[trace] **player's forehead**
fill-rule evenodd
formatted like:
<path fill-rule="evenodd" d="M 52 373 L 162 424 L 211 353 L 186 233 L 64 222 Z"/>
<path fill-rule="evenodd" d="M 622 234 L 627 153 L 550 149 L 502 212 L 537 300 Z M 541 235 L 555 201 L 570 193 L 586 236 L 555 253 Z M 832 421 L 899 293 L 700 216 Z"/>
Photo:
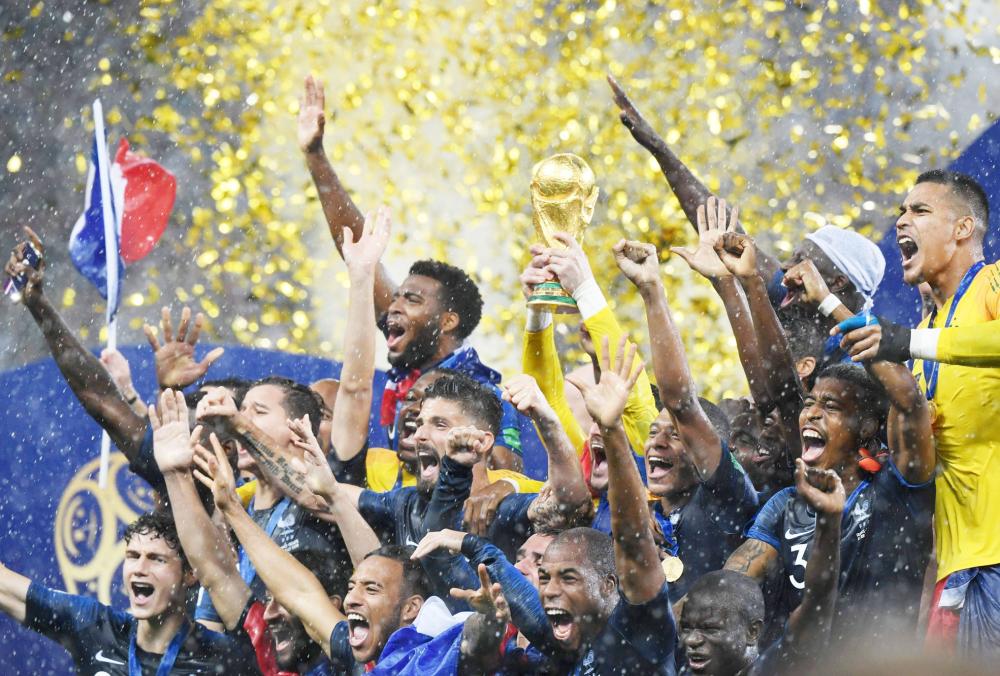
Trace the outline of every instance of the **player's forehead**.
<path fill-rule="evenodd" d="M 282 407 L 284 403 L 285 393 L 281 387 L 271 384 L 262 384 L 254 387 L 247 391 L 243 401 L 243 408 L 247 408 L 254 405 L 261 405 L 269 408 L 276 407 Z"/>
<path fill-rule="evenodd" d="M 177 551 L 158 533 L 152 531 L 133 533 L 130 538 L 125 544 L 126 552 L 130 552 L 149 555 L 155 554 L 167 557 L 178 557 Z"/>
<path fill-rule="evenodd" d="M 939 207 L 947 205 L 952 205 L 954 198 L 953 192 L 949 186 L 943 183 L 923 182 L 914 186 L 907 195 L 903 203 L 904 208 L 920 204 L 926 205 L 932 207 Z"/>

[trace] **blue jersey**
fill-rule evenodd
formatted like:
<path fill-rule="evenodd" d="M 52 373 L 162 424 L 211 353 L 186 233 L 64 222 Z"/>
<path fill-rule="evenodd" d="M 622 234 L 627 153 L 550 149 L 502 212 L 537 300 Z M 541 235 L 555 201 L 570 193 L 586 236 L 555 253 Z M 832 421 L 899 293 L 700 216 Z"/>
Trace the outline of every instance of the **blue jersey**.
<path fill-rule="evenodd" d="M 672 535 L 677 540 L 678 554 L 684 568 L 682 576 L 670 585 L 671 600 L 675 602 L 686 594 L 691 585 L 705 573 L 723 568 L 728 556 L 743 542 L 742 532 L 758 508 L 757 494 L 749 478 L 723 442 L 720 462 L 714 474 L 696 488 L 690 500 L 683 506 L 665 515 L 659 501 L 653 504 L 658 517 L 665 517 L 671 523 Z"/>
<path fill-rule="evenodd" d="M 32 583 L 27 593 L 25 626 L 61 644 L 71 654 L 79 674 L 86 676 L 128 676 L 130 636 L 137 621 L 129 614 L 101 604 L 93 599 L 57 591 Z M 194 623 L 176 658 L 171 674 L 259 674 L 256 659 L 249 637 L 242 631 L 223 634 L 210 631 L 199 624 Z M 136 655 L 144 673 L 155 674 L 163 655 L 149 653 L 137 648 Z"/>
<path fill-rule="evenodd" d="M 875 474 L 864 480 L 848 497 L 842 521 L 839 591 L 833 636 L 856 633 L 859 621 L 863 619 L 867 633 L 914 631 L 916 624 L 925 573 L 931 550 L 931 528 L 935 496 L 933 480 L 917 485 L 909 484 L 890 460 Z M 802 600 L 806 567 L 812 547 L 816 515 L 797 494 L 793 486 L 778 492 L 761 510 L 747 536 L 768 543 L 780 553 L 782 568 L 779 580 L 771 580 L 767 614 L 772 617 L 772 637 Z"/>

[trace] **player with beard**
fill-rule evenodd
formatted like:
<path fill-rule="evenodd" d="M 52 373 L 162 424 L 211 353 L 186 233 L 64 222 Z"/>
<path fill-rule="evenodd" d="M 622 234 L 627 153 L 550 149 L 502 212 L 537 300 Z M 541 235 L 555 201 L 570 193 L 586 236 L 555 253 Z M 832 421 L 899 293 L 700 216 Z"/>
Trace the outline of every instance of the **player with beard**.
<path fill-rule="evenodd" d="M 949 171 L 931 171 L 920 175 L 901 206 L 895 232 L 903 263 L 903 280 L 913 286 L 928 284 L 935 307 L 913 331 L 880 319 L 878 324 L 849 331 L 843 340 L 855 359 L 886 359 L 902 362 L 914 357 L 913 372 L 933 410 L 933 429 L 941 471 L 936 482 L 937 492 L 935 516 L 937 579 L 928 634 L 929 640 L 970 653 L 983 652 L 995 655 L 1000 641 L 1000 612 L 995 601 L 1000 592 L 1000 542 L 996 526 L 1000 510 L 992 496 L 1000 495 L 1000 438 L 995 421 L 1000 410 L 1000 361 L 997 357 L 1000 313 L 1000 265 L 983 262 L 983 240 L 989 224 L 988 200 L 981 186 L 969 176 Z"/>
<path fill-rule="evenodd" d="M 308 674 L 312 676 L 329 673 L 329 666 L 318 645 L 309 639 L 299 621 L 266 593 L 262 600 L 253 599 L 250 588 L 241 575 L 234 552 L 226 545 L 228 531 L 218 529 L 201 502 L 191 473 L 194 449 L 203 437 L 201 428 L 190 431 L 185 399 L 178 391 L 164 390 L 156 407 L 150 407 L 149 416 L 154 432 L 154 445 L 156 460 L 162 472 L 173 512 L 184 517 L 177 521 L 177 533 L 182 546 L 227 631 L 245 630 L 251 639 L 263 674 Z M 336 559 L 308 549 L 298 549 L 292 555 L 322 580 L 332 602 L 340 606 L 348 575 L 345 569 L 338 567 Z M 368 529 L 369 538 L 359 545 L 367 551 L 378 544 L 373 532 Z M 208 436 L 212 447 L 220 449 L 220 457 L 228 457 L 214 433 Z M 324 457 L 314 437 L 309 437 L 315 445 L 314 454 Z M 358 537 L 355 530 L 344 528 L 351 536 Z"/>
<path fill-rule="evenodd" d="M 374 215 L 367 216 L 365 230 L 356 243 L 351 232 L 347 232 L 342 251 L 350 276 L 350 287 L 341 380 L 331 422 L 332 462 L 339 480 L 381 492 L 416 484 L 416 476 L 419 472 L 413 437 L 424 391 L 442 375 L 459 373 L 451 369 L 437 368 L 421 375 L 406 392 L 405 401 L 398 411 L 393 426 L 396 431 L 397 451 L 383 448 L 370 448 L 368 443 L 369 419 L 373 394 L 375 331 L 373 304 L 374 287 L 378 266 L 389 240 L 391 224 L 389 211 L 381 206 Z M 508 470 L 489 470 L 487 478 L 491 481 L 510 479 L 516 489 L 524 490 L 540 484 Z"/>
<path fill-rule="evenodd" d="M 0 565 L 0 609 L 27 627 L 60 643 L 70 652 L 78 674 L 90 676 L 105 674 L 121 676 L 137 673 L 259 674 L 250 642 L 244 633 L 218 634 L 190 621 L 186 611 L 188 596 L 196 581 L 179 542 L 173 520 L 164 513 L 146 513 L 128 526 L 123 536 L 125 553 L 122 573 L 129 604 L 128 612 L 119 611 L 89 598 L 49 589 Z"/>
<path fill-rule="evenodd" d="M 757 495 L 750 481 L 711 422 L 697 396 L 694 383 L 687 366 L 682 342 L 671 317 L 664 293 L 656 249 L 653 245 L 621 240 L 614 248 L 616 261 L 624 274 L 638 289 L 645 306 L 656 380 L 664 407 L 651 425 L 645 447 L 646 479 L 650 493 L 658 499 L 652 507 L 663 516 L 664 535 L 671 557 L 664 564 L 670 571 L 670 596 L 673 601 L 680 599 L 692 583 L 704 573 L 721 568 L 728 556 L 740 543 L 743 529 L 757 509 Z"/>
<path fill-rule="evenodd" d="M 481 363 L 475 349 L 463 343 L 478 325 L 482 311 L 482 300 L 478 287 L 462 270 L 441 261 L 423 260 L 413 264 L 403 282 L 397 286 L 381 263 L 374 270 L 374 308 L 386 338 L 390 368 L 386 390 L 382 393 L 381 420 L 390 448 L 397 448 L 392 427 L 409 388 L 420 375 L 436 368 L 452 368 L 496 389 L 501 374 Z M 346 231 L 352 232 L 354 242 L 360 240 L 365 230 L 365 219 L 340 181 L 322 147 L 325 122 L 323 85 L 310 76 L 306 78 L 298 116 L 298 139 L 316 188 L 335 245 L 342 256 Z M 521 470 L 521 433 L 530 430 L 530 425 L 507 406 L 500 434 L 491 452 L 489 466 L 495 469 Z"/>
<path fill-rule="evenodd" d="M 843 521 L 838 609 L 833 637 L 840 642 L 851 632 L 851 623 L 861 616 L 868 619 L 866 634 L 892 635 L 914 629 L 929 550 L 935 455 L 928 405 L 906 368 L 883 360 L 865 363 L 870 374 L 855 365 L 837 364 L 822 371 L 806 398 L 799 419 L 803 461 L 810 467 L 835 470 L 849 495 Z M 778 624 L 802 601 L 803 569 L 809 559 L 816 517 L 792 487 L 778 492 L 761 510 L 748 533 L 749 539 L 730 557 L 726 567 L 775 584 L 768 602 Z M 744 235 L 727 232 L 718 245 L 723 260 L 743 279 L 756 279 L 753 241 Z M 813 270 L 803 285 L 808 303 L 821 298 L 822 278 Z M 886 423 L 892 451 L 886 450 L 879 439 L 880 430 Z M 851 313 L 842 305 L 833 311 L 835 319 L 847 320 Z M 887 414 L 886 395 L 892 406 Z"/>
<path fill-rule="evenodd" d="M 392 633 L 415 620 L 428 594 L 427 583 L 420 565 L 410 559 L 412 549 L 395 546 L 380 547 L 365 555 L 354 569 L 341 607 L 331 600 L 315 575 L 281 547 L 277 546 L 243 509 L 236 494 L 234 478 L 221 448 L 216 445 L 212 453 L 200 446 L 195 449 L 196 478 L 212 489 L 215 503 L 236 535 L 274 599 L 299 619 L 313 641 L 320 645 L 332 664 L 334 673 L 359 675 L 373 669 Z M 336 496 L 327 495 L 327 501 L 336 502 Z"/>

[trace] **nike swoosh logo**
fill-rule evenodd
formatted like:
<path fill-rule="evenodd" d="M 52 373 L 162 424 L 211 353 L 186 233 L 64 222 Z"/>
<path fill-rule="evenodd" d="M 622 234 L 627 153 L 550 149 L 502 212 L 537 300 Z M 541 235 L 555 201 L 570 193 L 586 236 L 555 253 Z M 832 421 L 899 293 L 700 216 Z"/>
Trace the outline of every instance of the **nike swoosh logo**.
<path fill-rule="evenodd" d="M 118 665 L 123 665 L 126 664 L 122 661 L 111 659 L 103 656 L 103 650 L 101 650 L 93 657 L 96 661 L 108 663 Z"/>
<path fill-rule="evenodd" d="M 786 529 L 785 534 L 785 539 L 796 539 L 814 533 L 814 528 L 798 531 L 794 531 Z"/>

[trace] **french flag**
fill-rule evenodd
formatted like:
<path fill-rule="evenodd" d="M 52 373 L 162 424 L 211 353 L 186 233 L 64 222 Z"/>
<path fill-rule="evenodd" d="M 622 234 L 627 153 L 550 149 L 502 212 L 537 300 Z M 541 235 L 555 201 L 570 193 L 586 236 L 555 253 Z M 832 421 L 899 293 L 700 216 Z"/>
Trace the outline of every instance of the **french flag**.
<path fill-rule="evenodd" d="M 172 174 L 154 161 L 131 152 L 125 139 L 121 140 L 113 163 L 109 162 L 100 101 L 94 103 L 95 132 L 88 175 L 84 210 L 71 232 L 69 246 L 70 257 L 80 273 L 90 281 L 107 301 L 107 322 L 111 323 L 117 311 L 126 264 L 139 260 L 149 253 L 165 229 L 176 197 L 176 179 Z"/>

